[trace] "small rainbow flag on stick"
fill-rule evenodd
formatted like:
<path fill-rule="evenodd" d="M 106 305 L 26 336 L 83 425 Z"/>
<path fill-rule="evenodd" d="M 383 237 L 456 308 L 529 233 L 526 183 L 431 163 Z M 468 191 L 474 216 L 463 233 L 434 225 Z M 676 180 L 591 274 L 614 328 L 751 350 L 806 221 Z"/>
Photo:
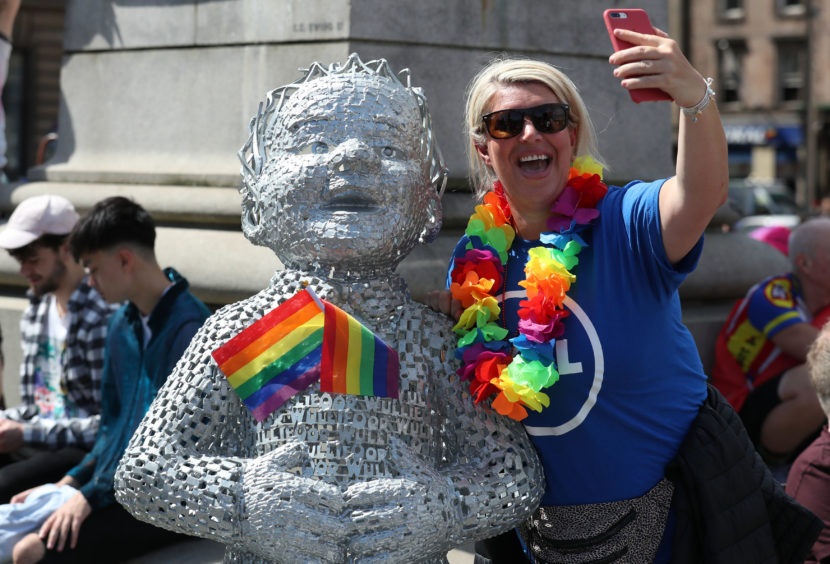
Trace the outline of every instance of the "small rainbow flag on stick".
<path fill-rule="evenodd" d="M 321 391 L 339 393 L 397 398 L 399 368 L 397 352 L 386 344 L 351 316 L 305 289 L 289 299 L 211 353 L 220 369 L 257 421 L 262 421 L 292 396 L 306 388 L 319 378 Z"/>
<path fill-rule="evenodd" d="M 390 347 L 351 316 L 328 302 L 324 302 L 325 310 L 325 322 L 320 376 L 321 380 L 320 387 L 322 392 L 328 392 L 398 398 L 398 382 L 399 368 L 397 352 Z"/>

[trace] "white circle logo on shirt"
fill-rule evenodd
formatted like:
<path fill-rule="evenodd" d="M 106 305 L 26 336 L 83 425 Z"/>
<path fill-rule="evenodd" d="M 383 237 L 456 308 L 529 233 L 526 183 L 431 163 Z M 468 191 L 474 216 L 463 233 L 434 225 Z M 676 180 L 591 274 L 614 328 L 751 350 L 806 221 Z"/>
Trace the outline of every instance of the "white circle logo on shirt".
<path fill-rule="evenodd" d="M 571 298 L 566 296 L 563 304 L 579 322 L 584 330 L 593 352 L 594 360 L 594 373 L 590 388 L 584 401 L 577 413 L 567 421 L 555 426 L 534 426 L 525 424 L 525 428 L 528 434 L 535 436 L 548 436 L 563 435 L 573 430 L 582 424 L 596 403 L 598 395 L 602 386 L 604 374 L 604 357 L 598 334 L 590 319 L 583 309 Z M 561 376 L 569 373 L 569 367 L 562 360 L 559 347 L 562 342 L 557 342 L 557 365 Z M 514 292 L 508 292 L 506 298 L 519 297 L 526 299 L 526 293 L 522 290 Z M 567 363 L 567 354 L 563 357 Z"/>

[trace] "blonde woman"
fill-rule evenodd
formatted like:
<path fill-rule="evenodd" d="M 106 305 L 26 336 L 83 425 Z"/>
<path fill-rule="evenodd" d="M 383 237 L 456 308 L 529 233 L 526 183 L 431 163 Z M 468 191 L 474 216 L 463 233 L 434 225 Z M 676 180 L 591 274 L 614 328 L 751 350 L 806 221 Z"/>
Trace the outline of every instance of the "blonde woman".
<path fill-rule="evenodd" d="M 681 110 L 676 176 L 619 187 L 603 185 L 592 123 L 577 88 L 561 71 L 543 62 L 521 59 L 496 60 L 475 76 L 467 93 L 466 124 L 474 182 L 481 202 L 454 252 L 447 283 L 449 290 L 429 296 L 430 306 L 458 316 L 459 356 L 474 402 L 490 398 L 494 410 L 523 422 L 545 467 L 546 491 L 540 508 L 520 530 L 520 537 L 508 534 L 477 546 L 478 562 L 519 561 L 511 542 L 520 538 L 526 555 L 536 562 L 667 562 L 678 553 L 693 562 L 716 545 L 736 551 L 746 561 L 762 561 L 782 547 L 751 511 L 738 527 L 714 529 L 718 543 L 701 543 L 711 532 L 698 526 L 721 527 L 728 505 L 701 503 L 686 487 L 710 468 L 689 463 L 688 457 L 716 460 L 715 469 L 735 467 L 728 480 L 717 483 L 716 497 L 728 504 L 749 497 L 762 505 L 760 485 L 764 477 L 706 450 L 706 445 L 689 446 L 689 437 L 713 420 L 720 422 L 717 451 L 728 447 L 753 462 L 754 452 L 733 412 L 707 384 L 693 339 L 681 321 L 678 287 L 697 262 L 703 243 L 703 230 L 726 197 L 728 178 L 726 143 L 712 89 L 669 37 L 616 30 L 617 37 L 636 46 L 610 55 L 623 89 L 658 88 L 668 93 Z M 774 497 L 789 508 L 789 502 L 779 486 Z M 795 540 L 794 554 L 806 547 Z M 690 514 L 703 517 L 692 525 Z"/>

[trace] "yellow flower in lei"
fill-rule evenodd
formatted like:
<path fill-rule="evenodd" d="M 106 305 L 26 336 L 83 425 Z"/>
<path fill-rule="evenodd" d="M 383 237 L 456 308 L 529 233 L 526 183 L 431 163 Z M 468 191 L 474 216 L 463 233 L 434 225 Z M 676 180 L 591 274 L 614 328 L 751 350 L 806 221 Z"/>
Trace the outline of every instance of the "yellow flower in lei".
<path fill-rule="evenodd" d="M 459 328 L 468 330 L 477 327 L 483 327 L 489 322 L 497 319 L 500 311 L 497 300 L 491 296 L 486 296 L 481 299 L 476 300 L 473 304 L 465 309 L 454 329 L 457 333 Z"/>
<path fill-rule="evenodd" d="M 480 238 L 483 244 L 496 250 L 503 263 L 507 261 L 507 251 L 512 245 L 515 233 L 511 226 L 507 224 L 488 227 L 486 221 L 476 215 L 469 221 L 468 226 L 465 232 L 466 234 Z"/>
<path fill-rule="evenodd" d="M 571 171 L 583 176 L 597 176 L 601 179 L 603 174 L 603 170 L 601 165 L 589 156 L 583 155 L 575 159 L 571 168 Z"/>
<path fill-rule="evenodd" d="M 555 301 L 557 305 L 561 305 L 570 286 L 576 279 L 575 275 L 571 273 L 564 263 L 553 254 L 557 250 L 544 247 L 535 247 L 528 251 L 529 258 L 525 267 L 526 279 L 518 283 L 526 289 L 528 298 L 532 300 L 540 293 Z"/>
<path fill-rule="evenodd" d="M 521 421 L 527 416 L 526 407 L 539 412 L 550 405 L 550 397 L 543 391 L 555 384 L 559 377 L 555 361 L 555 341 L 564 331 L 562 321 L 568 314 L 563 305 L 567 293 L 576 278 L 571 270 L 578 265 L 578 255 L 584 245 L 579 233 L 600 215 L 595 207 L 608 190 L 601 180 L 602 167 L 588 156 L 575 159 L 566 187 L 553 205 L 548 225 L 553 231 L 541 234 L 540 240 L 544 245 L 530 249 L 525 267 L 525 279 L 518 284 L 527 290 L 528 299 L 520 302 L 518 336 L 508 341 L 506 330 L 496 324 L 501 312 L 496 295 L 506 283 L 504 269 L 516 233 L 510 222 L 511 214 L 500 182 L 496 182 L 494 191 L 487 194 L 470 219 L 465 233 L 469 241 L 464 256 L 455 258 L 450 288 L 454 296 L 465 308 L 453 331 L 460 335 L 456 354 L 464 362 L 458 374 L 470 383 L 470 390 L 477 402 L 495 394 L 492 405 L 499 413 Z"/>

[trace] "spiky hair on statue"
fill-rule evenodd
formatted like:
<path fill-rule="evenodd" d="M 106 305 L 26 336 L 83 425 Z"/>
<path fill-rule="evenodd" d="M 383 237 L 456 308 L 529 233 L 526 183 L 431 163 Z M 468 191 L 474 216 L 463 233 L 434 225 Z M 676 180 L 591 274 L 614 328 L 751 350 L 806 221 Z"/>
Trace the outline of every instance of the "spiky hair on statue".
<path fill-rule="evenodd" d="M 322 77 L 360 73 L 389 79 L 393 84 L 410 93 L 417 105 L 421 119 L 421 154 L 429 164 L 429 179 L 441 197 L 446 186 L 448 171 L 433 133 L 431 118 L 426 98 L 421 88 L 412 86 L 410 70 L 406 68 L 395 74 L 386 59 L 377 59 L 363 63 L 357 53 L 352 53 L 342 65 L 338 61 L 326 66 L 318 62 L 313 62 L 308 69 L 298 69 L 304 75 L 292 83 L 277 88 L 267 93 L 265 102 L 260 103 L 256 114 L 251 120 L 249 126 L 249 138 L 238 153 L 242 166 L 242 181 L 249 187 L 253 187 L 268 157 L 268 145 L 265 138 L 266 132 L 274 123 L 285 101 L 302 85 Z"/>

